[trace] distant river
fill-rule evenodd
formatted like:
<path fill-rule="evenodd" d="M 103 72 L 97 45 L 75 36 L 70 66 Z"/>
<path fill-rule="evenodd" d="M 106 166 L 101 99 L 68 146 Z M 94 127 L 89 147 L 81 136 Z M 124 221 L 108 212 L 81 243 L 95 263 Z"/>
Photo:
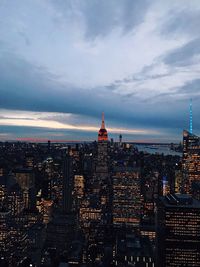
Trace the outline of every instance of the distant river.
<path fill-rule="evenodd" d="M 182 153 L 171 150 L 168 146 L 156 145 L 157 146 L 147 145 L 136 145 L 136 147 L 137 147 L 139 151 L 148 152 L 146 153 L 154 154 L 159 153 L 157 154 L 171 155 L 175 155 L 182 156 Z"/>

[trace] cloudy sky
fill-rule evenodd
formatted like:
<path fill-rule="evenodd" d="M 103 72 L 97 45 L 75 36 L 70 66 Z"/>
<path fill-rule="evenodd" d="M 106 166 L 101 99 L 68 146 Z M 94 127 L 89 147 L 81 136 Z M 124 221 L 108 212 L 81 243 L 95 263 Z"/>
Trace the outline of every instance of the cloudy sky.
<path fill-rule="evenodd" d="M 28 138 L 67 140 L 92 140 L 96 139 L 101 120 L 101 112 L 105 111 L 106 125 L 110 137 L 116 138 L 121 133 L 126 140 L 165 141 L 181 141 L 183 128 L 188 128 L 189 122 L 189 101 L 192 97 L 193 107 L 194 132 L 200 135 L 200 29 L 200 0 L 192 0 L 92 0 L 0 0 L 0 140 L 10 140 Z"/>

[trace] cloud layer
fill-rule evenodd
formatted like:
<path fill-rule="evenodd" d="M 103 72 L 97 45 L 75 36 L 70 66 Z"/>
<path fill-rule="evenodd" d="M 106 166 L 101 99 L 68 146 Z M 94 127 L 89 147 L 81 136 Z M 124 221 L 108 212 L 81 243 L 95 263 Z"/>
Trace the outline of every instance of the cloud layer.
<path fill-rule="evenodd" d="M 158 0 L 154 1 L 146 0 L 117 0 L 103 1 L 91 0 L 86 1 L 76 0 L 62 0 L 54 1 L 24 0 L 17 2 L 2 0 L 0 6 L 0 107 L 4 115 L 0 116 L 0 122 L 2 130 L 1 139 L 10 134 L 13 138 L 21 136 L 29 136 L 38 129 L 40 137 L 47 135 L 46 130 L 40 128 L 41 120 L 36 116 L 28 124 L 28 118 L 24 129 L 21 117 L 12 119 L 5 118 L 5 112 L 19 116 L 20 110 L 29 115 L 35 113 L 48 114 L 43 120 L 43 125 L 50 125 L 49 121 L 53 120 L 51 137 L 58 135 L 61 130 L 60 123 L 68 136 L 74 129 L 65 128 L 68 124 L 77 126 L 79 138 L 87 136 L 81 131 L 81 127 L 97 127 L 103 110 L 106 115 L 107 123 L 110 129 L 121 129 L 129 140 L 145 138 L 174 141 L 181 139 L 181 132 L 183 128 L 188 128 L 188 113 L 189 99 L 193 98 L 194 130 L 198 135 L 200 131 L 200 124 L 198 118 L 200 108 L 198 104 L 200 96 L 200 34 L 199 30 L 200 22 L 200 0 L 192 1 L 182 0 L 170 1 Z M 91 138 L 97 138 L 94 130 L 87 128 L 87 133 Z M 70 121 L 68 114 L 71 114 Z"/>

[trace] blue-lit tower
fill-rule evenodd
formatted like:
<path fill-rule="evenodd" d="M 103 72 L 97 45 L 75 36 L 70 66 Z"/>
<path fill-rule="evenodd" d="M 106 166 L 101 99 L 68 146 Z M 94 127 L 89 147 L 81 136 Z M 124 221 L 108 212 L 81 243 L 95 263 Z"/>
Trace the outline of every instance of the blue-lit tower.
<path fill-rule="evenodd" d="M 192 99 L 190 99 L 190 120 L 189 127 L 189 131 L 192 135 L 193 131 L 193 120 L 192 107 Z"/>

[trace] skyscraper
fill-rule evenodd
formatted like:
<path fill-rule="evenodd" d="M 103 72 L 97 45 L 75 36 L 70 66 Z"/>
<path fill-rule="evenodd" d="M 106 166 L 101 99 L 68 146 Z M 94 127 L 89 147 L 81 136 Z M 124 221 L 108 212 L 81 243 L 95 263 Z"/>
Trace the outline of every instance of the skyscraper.
<path fill-rule="evenodd" d="M 25 206 L 26 209 L 30 209 L 35 207 L 36 202 L 35 187 L 35 175 L 32 169 L 26 169 L 22 168 L 24 169 L 17 169 L 14 171 L 17 183 L 18 183 L 21 188 L 23 192 L 23 199 Z"/>
<path fill-rule="evenodd" d="M 116 167 L 114 170 L 114 174 L 112 178 L 113 190 L 113 206 L 112 210 L 113 214 L 113 224 L 116 226 L 120 226 L 124 225 L 129 226 L 139 226 L 142 213 L 142 198 L 140 190 L 141 185 L 140 184 L 140 173 L 139 169 L 125 166 L 127 167 Z"/>
<path fill-rule="evenodd" d="M 89 241 L 88 246 L 88 253 L 87 257 L 91 259 L 91 258 L 100 259 L 103 255 L 105 244 L 106 229 L 110 227 L 112 222 L 111 215 L 111 184 L 109 170 L 108 141 L 108 135 L 105 126 L 104 118 L 104 114 L 102 114 L 102 120 L 101 127 L 98 133 L 98 142 L 96 147 L 95 145 L 94 154 L 97 154 L 94 158 L 94 172 L 91 176 L 87 187 L 87 191 L 83 205 L 80 210 L 80 218 L 81 222 L 84 227 L 84 231 L 87 236 Z M 95 251 L 98 246 L 97 252 L 98 251 L 94 257 L 92 255 L 91 248 L 95 248 Z"/>
<path fill-rule="evenodd" d="M 119 144 L 121 147 L 122 143 L 122 135 L 120 133 L 119 138 Z"/>
<path fill-rule="evenodd" d="M 191 135 L 193 132 L 193 120 L 192 107 L 192 98 L 190 101 L 190 120 L 189 129 Z"/>
<path fill-rule="evenodd" d="M 169 194 L 170 190 L 169 182 L 167 176 L 163 176 L 162 181 L 162 193 L 164 197 L 166 195 Z"/>
<path fill-rule="evenodd" d="M 101 127 L 98 134 L 98 141 L 108 141 L 108 136 L 107 131 L 105 127 L 104 113 L 102 113 L 102 120 Z"/>
<path fill-rule="evenodd" d="M 105 179 L 108 173 L 108 136 L 106 128 L 105 129 L 104 113 L 102 113 L 102 120 L 101 127 L 98 134 L 98 147 L 97 156 L 96 171 L 96 175 L 97 173 L 100 177 L 99 178 Z"/>
<path fill-rule="evenodd" d="M 183 157 L 182 161 L 183 181 L 183 186 L 182 186 L 185 193 L 191 193 L 192 183 L 194 181 L 200 181 L 200 138 L 197 136 L 185 130 L 183 132 Z"/>
<path fill-rule="evenodd" d="M 98 184 L 99 190 L 99 200 L 101 204 L 100 204 L 102 211 L 102 219 L 106 221 L 109 220 L 107 216 L 110 211 L 111 206 L 110 199 L 110 193 L 111 185 L 109 171 L 109 166 L 108 159 L 109 161 L 108 150 L 108 136 L 106 128 L 105 129 L 104 113 L 102 113 L 102 120 L 101 127 L 98 134 L 98 146 L 97 157 L 96 168 L 94 176 L 95 179 Z"/>
<path fill-rule="evenodd" d="M 71 158 L 69 154 L 69 151 L 64 151 L 63 162 L 63 190 L 62 194 L 63 208 L 63 212 L 66 214 L 71 212 L 72 208 L 72 191 L 73 187 L 72 182 L 72 165 Z"/>
<path fill-rule="evenodd" d="M 61 252 L 68 249 L 70 242 L 73 238 L 76 226 L 76 217 L 72 210 L 72 191 L 73 187 L 72 164 L 72 159 L 70 153 L 70 147 L 67 148 L 69 149 L 63 148 L 63 166 L 62 201 L 62 206 L 61 210 L 54 211 L 52 218 L 47 227 L 47 239 L 46 241 L 48 246 L 52 247 L 56 247 L 57 251 Z"/>
<path fill-rule="evenodd" d="M 172 267 L 179 266 L 196 267 L 200 266 L 200 227 L 199 229 L 200 221 L 200 202 L 187 195 L 176 194 L 174 195 L 169 195 L 164 197 L 160 197 L 157 206 L 157 220 L 156 225 L 157 231 L 157 267 Z"/>
<path fill-rule="evenodd" d="M 193 123 L 192 104 L 192 100 L 190 100 L 190 116 L 189 127 L 189 131 L 184 130 L 183 133 L 183 151 L 182 166 L 183 176 L 182 191 L 186 193 L 190 193 L 191 195 L 192 189 L 192 183 L 195 181 L 200 181 L 200 137 L 197 136 L 193 134 Z"/>

